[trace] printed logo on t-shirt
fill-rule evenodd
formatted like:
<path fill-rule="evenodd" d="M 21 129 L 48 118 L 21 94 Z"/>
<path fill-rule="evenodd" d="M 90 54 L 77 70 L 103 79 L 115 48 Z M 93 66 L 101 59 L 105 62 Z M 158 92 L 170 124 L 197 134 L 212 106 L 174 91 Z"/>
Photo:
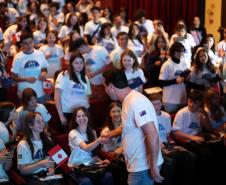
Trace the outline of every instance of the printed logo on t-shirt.
<path fill-rule="evenodd" d="M 44 159 L 45 158 L 44 151 L 43 149 L 39 149 L 34 155 L 34 159 L 39 160 Z"/>
<path fill-rule="evenodd" d="M 24 66 L 25 70 L 27 68 L 35 68 L 39 67 L 39 63 L 38 62 L 34 60 L 29 60 L 31 61 L 27 61 Z"/>
<path fill-rule="evenodd" d="M 84 85 L 83 85 L 79 83 L 75 83 L 73 87 L 72 88 L 71 94 L 73 95 L 78 94 L 84 94 L 85 89 Z"/>
<path fill-rule="evenodd" d="M 93 59 L 89 58 L 86 63 L 88 65 L 94 65 L 96 63 Z"/>
<path fill-rule="evenodd" d="M 212 77 L 211 74 L 207 73 L 206 73 L 202 75 L 202 79 L 205 80 L 210 81 Z"/>
<path fill-rule="evenodd" d="M 129 87 L 133 89 L 137 88 L 138 87 L 144 83 L 140 77 L 136 77 L 136 78 L 129 80 L 128 81 Z"/>
<path fill-rule="evenodd" d="M 141 117 L 145 115 L 146 115 L 146 111 L 144 110 L 139 113 Z"/>
<path fill-rule="evenodd" d="M 161 124 L 159 124 L 159 131 L 161 131 L 165 130 L 164 126 Z"/>
<path fill-rule="evenodd" d="M 177 76 L 182 75 L 180 74 L 184 71 L 180 70 L 177 70 L 174 75 Z"/>
<path fill-rule="evenodd" d="M 198 123 L 194 122 L 191 122 L 189 126 L 190 129 L 195 129 L 199 128 L 199 127 Z"/>

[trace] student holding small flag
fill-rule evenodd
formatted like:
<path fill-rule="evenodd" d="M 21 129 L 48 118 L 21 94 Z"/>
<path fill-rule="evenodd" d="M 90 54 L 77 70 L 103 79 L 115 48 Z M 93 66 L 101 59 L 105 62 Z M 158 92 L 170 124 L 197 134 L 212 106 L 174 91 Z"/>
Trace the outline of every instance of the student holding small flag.
<path fill-rule="evenodd" d="M 102 160 L 96 155 L 97 153 L 96 148 L 101 144 L 105 143 L 109 139 L 101 137 L 97 138 L 96 133 L 91 127 L 90 122 L 88 115 L 88 110 L 84 107 L 79 107 L 75 108 L 70 124 L 69 141 L 69 145 L 71 149 L 71 154 L 68 162 L 68 166 L 75 167 L 75 170 L 71 177 L 75 178 L 80 184 L 85 185 L 113 185 L 112 173 L 108 172 L 107 170 L 100 174 L 95 174 L 90 177 L 88 174 L 80 173 L 79 170 L 82 164 L 87 166 L 95 164 L 101 167 L 108 166 L 111 162 L 107 160 Z"/>
<path fill-rule="evenodd" d="M 43 118 L 40 113 L 34 112 L 30 112 L 26 115 L 25 122 L 25 131 L 24 135 L 25 135 L 24 139 L 19 142 L 17 149 L 17 159 L 18 167 L 25 180 L 27 185 L 45 185 L 49 184 L 54 185 L 59 185 L 60 183 L 56 179 L 45 181 L 41 181 L 40 177 L 44 177 L 54 175 L 54 171 L 55 163 L 47 154 L 48 150 L 52 148 L 53 144 L 44 131 L 44 126 L 45 124 Z"/>

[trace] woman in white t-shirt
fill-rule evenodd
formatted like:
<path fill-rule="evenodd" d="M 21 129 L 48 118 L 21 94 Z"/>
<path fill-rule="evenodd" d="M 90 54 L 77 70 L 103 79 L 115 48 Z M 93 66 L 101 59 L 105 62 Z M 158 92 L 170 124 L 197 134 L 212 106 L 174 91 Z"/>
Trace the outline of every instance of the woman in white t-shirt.
<path fill-rule="evenodd" d="M 16 117 L 15 106 L 13 103 L 9 102 L 1 102 L 0 105 L 0 139 L 5 143 L 10 143 L 15 141 L 16 140 L 17 132 L 15 121 L 16 121 Z"/>
<path fill-rule="evenodd" d="M 14 104 L 10 102 L 4 102 L 0 103 L 0 184 L 3 185 L 12 185 L 9 180 L 9 178 L 6 173 L 6 171 L 10 170 L 12 163 L 13 151 L 9 150 L 7 150 L 5 145 L 15 141 L 16 137 L 16 128 L 14 123 L 12 122 L 16 119 L 15 108 Z"/>
<path fill-rule="evenodd" d="M 112 24 L 108 22 L 107 22 L 103 24 L 102 25 L 99 33 L 98 40 L 98 44 L 106 48 L 108 52 L 109 53 L 115 49 L 118 45 L 116 38 L 112 35 L 111 30 Z"/>
<path fill-rule="evenodd" d="M 96 154 L 96 150 L 98 146 L 102 143 L 106 142 L 107 140 L 106 138 L 102 137 L 97 138 L 96 132 L 92 129 L 90 121 L 88 115 L 88 110 L 84 107 L 77 107 L 74 111 L 72 118 L 70 122 L 69 142 L 70 150 L 71 148 L 71 153 L 68 161 L 68 165 L 71 167 L 78 166 L 82 164 L 86 165 L 93 164 L 99 164 L 105 166 L 109 165 L 111 161 L 105 160 L 101 160 Z M 93 184 L 88 181 L 96 182 L 94 183 L 105 185 L 112 185 L 113 181 L 112 176 L 110 172 L 107 172 L 103 173 L 101 178 L 100 179 L 96 179 L 88 177 L 87 177 L 76 172 L 76 170 L 75 169 L 74 175 L 82 185 L 85 180 L 87 184 Z"/>
<path fill-rule="evenodd" d="M 45 44 L 46 40 L 46 35 L 47 25 L 48 25 L 47 21 L 43 18 L 44 19 L 40 19 L 38 23 L 38 27 L 36 31 L 34 33 L 33 31 L 34 42 L 35 48 L 39 48 L 43 45 Z"/>
<path fill-rule="evenodd" d="M 67 20 L 66 21 L 65 25 L 62 26 L 59 31 L 58 35 L 59 41 L 64 47 L 68 46 L 70 39 L 70 33 L 73 31 L 75 31 L 80 34 L 81 38 L 83 35 L 83 30 L 81 26 L 79 24 L 78 19 L 78 15 L 77 17 L 76 13 L 70 13 Z"/>
<path fill-rule="evenodd" d="M 219 82 L 221 79 L 217 73 L 216 75 L 215 69 L 205 48 L 201 47 L 199 47 L 196 52 L 194 56 L 194 64 L 190 69 L 191 71 L 188 77 L 188 79 L 193 83 L 191 84 L 196 86 L 192 87 L 200 90 L 204 90 L 208 88 L 210 88 L 218 90 L 219 93 L 220 91 L 219 86 Z"/>
<path fill-rule="evenodd" d="M 62 66 L 62 64 L 64 56 L 63 48 L 60 45 L 56 44 L 57 38 L 55 32 L 51 31 L 47 33 L 47 44 L 43 45 L 39 50 L 41 50 L 44 54 L 47 60 L 49 65 L 48 64 L 47 73 L 47 78 L 54 78 L 55 72 L 61 70 Z"/>
<path fill-rule="evenodd" d="M 128 44 L 128 48 L 132 50 L 135 53 L 139 60 L 141 60 L 141 58 L 143 55 L 145 50 L 144 46 L 142 42 L 142 40 L 139 33 L 139 27 L 136 23 L 132 23 L 129 28 L 128 36 L 129 36 Z"/>
<path fill-rule="evenodd" d="M 121 103 L 117 102 L 112 102 L 109 106 L 107 112 L 107 118 L 105 122 L 105 126 L 101 132 L 100 135 L 102 136 L 107 135 L 110 131 L 115 129 L 121 126 L 121 115 L 122 107 Z M 101 147 L 103 152 L 106 152 L 106 154 L 109 154 L 109 157 L 114 157 L 118 156 L 122 154 L 121 140 L 121 136 L 118 137 L 112 138 L 111 139 L 109 143 L 104 144 L 103 143 Z"/>
<path fill-rule="evenodd" d="M 49 157 L 47 153 L 53 146 L 52 142 L 44 132 L 44 121 L 40 113 L 34 112 L 30 112 L 26 115 L 25 122 L 25 135 L 24 139 L 20 141 L 17 147 L 17 163 L 20 173 L 25 179 L 27 185 L 48 185 L 49 183 L 53 185 L 57 185 L 60 183 L 56 180 L 46 181 L 40 181 L 39 177 L 54 175 L 54 170 L 55 162 Z"/>
<path fill-rule="evenodd" d="M 35 91 L 31 88 L 26 88 L 22 93 L 21 102 L 22 104 L 23 105 L 16 109 L 18 116 L 18 118 L 16 123 L 17 125 L 17 131 L 22 132 L 19 134 L 22 134 L 22 136 L 25 129 L 25 124 L 24 126 L 26 116 L 30 111 L 33 112 L 37 112 L 41 114 L 45 123 L 46 129 L 48 125 L 48 122 L 51 118 L 51 116 L 45 106 L 42 104 L 37 103 L 37 95 Z"/>
<path fill-rule="evenodd" d="M 89 95 L 91 95 L 91 90 L 90 83 L 88 78 L 85 74 L 85 62 L 83 57 L 81 53 L 75 52 L 70 56 L 69 65 L 69 69 L 66 71 L 61 72 L 58 76 L 56 81 L 54 98 L 56 106 L 61 122 L 63 126 L 67 126 L 67 124 L 69 121 L 72 115 L 73 109 L 78 106 L 83 106 L 87 108 L 89 108 Z"/>
<path fill-rule="evenodd" d="M 136 56 L 132 50 L 128 49 L 126 49 L 121 55 L 120 63 L 121 63 L 122 68 L 125 72 L 129 85 L 131 88 L 136 90 L 140 92 L 144 91 L 143 90 L 143 84 L 144 84 L 146 80 L 143 72 L 142 69 L 139 68 L 139 64 Z"/>

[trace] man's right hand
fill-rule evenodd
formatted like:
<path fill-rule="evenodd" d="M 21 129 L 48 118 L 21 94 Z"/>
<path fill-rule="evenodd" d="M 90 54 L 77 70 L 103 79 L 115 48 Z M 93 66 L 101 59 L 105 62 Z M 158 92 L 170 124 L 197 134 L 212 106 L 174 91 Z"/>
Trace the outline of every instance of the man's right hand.
<path fill-rule="evenodd" d="M 151 170 L 151 177 L 153 178 L 154 182 L 159 183 L 163 182 L 164 179 L 165 178 L 160 175 L 160 171 L 158 167 L 156 165 L 155 167 L 151 167 L 150 172 Z"/>

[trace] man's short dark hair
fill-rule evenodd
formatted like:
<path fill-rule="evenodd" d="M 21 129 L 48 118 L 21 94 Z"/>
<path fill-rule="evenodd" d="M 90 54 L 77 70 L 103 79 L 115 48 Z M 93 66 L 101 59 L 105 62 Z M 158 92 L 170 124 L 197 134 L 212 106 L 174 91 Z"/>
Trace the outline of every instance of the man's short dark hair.
<path fill-rule="evenodd" d="M 185 52 L 185 47 L 183 46 L 184 45 L 179 42 L 174 42 L 172 46 L 171 47 L 169 52 L 171 57 L 174 57 L 174 53 L 177 52 L 181 52 L 181 51 Z"/>
<path fill-rule="evenodd" d="M 74 41 L 72 41 L 69 45 L 69 50 L 70 52 L 75 51 L 83 45 L 87 45 L 87 44 L 83 38 L 79 38 Z"/>
<path fill-rule="evenodd" d="M 201 91 L 196 90 L 192 90 L 188 95 L 188 99 L 189 99 L 193 102 L 202 102 L 203 100 L 203 93 L 199 92 Z"/>
<path fill-rule="evenodd" d="M 96 10 L 100 12 L 101 10 L 99 7 L 95 6 L 93 7 L 92 7 L 90 11 L 92 12 Z"/>
<path fill-rule="evenodd" d="M 135 19 L 138 20 L 142 18 L 142 17 L 146 17 L 146 13 L 145 10 L 141 9 L 138 9 L 135 13 Z"/>
<path fill-rule="evenodd" d="M 128 87 L 128 82 L 124 71 L 119 69 L 114 69 L 107 71 L 103 73 L 103 75 L 105 79 L 105 83 L 106 85 L 113 84 L 116 88 L 121 89 Z"/>
<path fill-rule="evenodd" d="M 20 37 L 20 41 L 23 42 L 21 41 L 25 40 L 29 38 L 33 39 L 33 34 L 29 32 L 22 32 L 21 36 Z"/>

